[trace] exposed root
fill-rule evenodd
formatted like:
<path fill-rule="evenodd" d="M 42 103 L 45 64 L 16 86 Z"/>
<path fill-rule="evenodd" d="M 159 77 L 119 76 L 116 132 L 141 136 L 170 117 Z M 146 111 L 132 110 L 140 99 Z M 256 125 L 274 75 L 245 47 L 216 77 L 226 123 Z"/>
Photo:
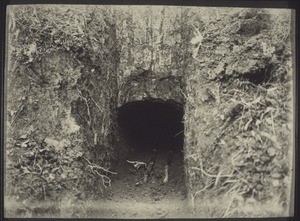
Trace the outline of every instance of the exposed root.
<path fill-rule="evenodd" d="M 106 174 L 111 173 L 109 174 L 114 174 L 114 175 L 118 173 L 114 172 L 113 172 L 107 169 L 96 164 L 92 163 L 85 157 L 82 157 L 90 164 L 86 167 L 88 167 L 92 173 L 98 175 L 100 178 L 101 176 L 103 186 L 106 188 L 111 186 L 111 179 L 106 175 L 99 172 L 98 170 L 104 171 Z"/>

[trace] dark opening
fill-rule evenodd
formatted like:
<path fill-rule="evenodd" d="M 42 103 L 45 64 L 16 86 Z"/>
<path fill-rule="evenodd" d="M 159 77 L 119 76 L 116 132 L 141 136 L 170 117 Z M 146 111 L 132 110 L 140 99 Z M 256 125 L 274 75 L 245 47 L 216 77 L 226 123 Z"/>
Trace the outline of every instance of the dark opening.
<path fill-rule="evenodd" d="M 140 201 L 149 202 L 153 202 L 167 198 L 173 202 L 180 202 L 185 199 L 186 193 L 183 146 L 184 126 L 182 122 L 183 116 L 183 106 L 178 103 L 170 101 L 154 100 L 145 100 L 143 101 L 129 102 L 125 104 L 118 109 L 118 123 L 122 132 L 120 135 L 126 139 L 122 139 L 122 146 L 125 154 L 121 156 L 119 167 L 115 170 L 118 174 L 117 178 L 120 182 L 119 188 L 116 182 L 113 186 L 117 192 L 122 192 L 122 197 L 134 198 Z M 155 159 L 148 181 L 143 181 L 147 167 L 143 166 L 135 169 L 130 162 L 144 162 L 147 166 L 154 159 Z M 167 173 L 166 172 L 167 165 L 169 165 L 168 176 L 168 181 L 164 182 Z M 133 191 L 128 191 L 127 186 L 131 187 Z M 157 148 L 157 153 L 152 150 Z M 123 156 L 126 160 L 121 159 Z"/>
<path fill-rule="evenodd" d="M 118 115 L 118 123 L 128 140 L 134 149 L 142 149 L 147 152 L 149 150 L 156 148 L 160 150 L 168 150 L 172 145 L 174 151 L 182 149 L 183 143 L 183 133 L 184 127 L 182 122 L 183 114 L 183 110 L 182 105 L 174 102 L 170 102 L 153 100 L 146 100 L 144 101 L 137 101 L 128 103 L 119 108 Z"/>
<path fill-rule="evenodd" d="M 247 73 L 243 75 L 243 78 L 254 84 L 258 85 L 262 84 L 266 82 L 270 79 L 271 75 L 269 68 L 264 69 L 260 70 L 253 72 Z"/>

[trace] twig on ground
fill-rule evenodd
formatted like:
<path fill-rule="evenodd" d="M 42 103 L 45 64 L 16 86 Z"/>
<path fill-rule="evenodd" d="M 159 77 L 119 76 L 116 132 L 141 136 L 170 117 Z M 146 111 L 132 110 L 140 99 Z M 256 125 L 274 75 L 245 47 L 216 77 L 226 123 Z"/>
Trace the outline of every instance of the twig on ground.
<path fill-rule="evenodd" d="M 129 163 L 134 165 L 132 166 L 138 170 L 141 166 L 144 166 L 146 169 L 147 165 L 147 164 L 143 162 L 135 161 L 131 161 L 127 160 L 128 164 Z"/>

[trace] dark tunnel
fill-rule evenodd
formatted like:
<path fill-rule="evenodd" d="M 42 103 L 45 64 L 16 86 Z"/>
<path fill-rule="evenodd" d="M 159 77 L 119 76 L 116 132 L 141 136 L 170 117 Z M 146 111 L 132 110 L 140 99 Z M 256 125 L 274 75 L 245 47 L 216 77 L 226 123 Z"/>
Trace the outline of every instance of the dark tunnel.
<path fill-rule="evenodd" d="M 124 182 L 133 181 L 137 191 L 141 191 L 145 194 L 149 194 L 150 199 L 153 195 L 157 199 L 168 194 L 177 195 L 173 197 L 185 197 L 186 192 L 185 179 L 183 143 L 184 137 L 183 110 L 183 105 L 179 103 L 169 100 L 152 99 L 150 100 L 136 101 L 126 103 L 118 109 L 118 122 L 123 139 L 121 139 L 124 152 L 120 159 L 120 165 L 117 171 Z M 138 167 L 133 166 L 135 162 L 145 164 L 140 171 Z M 123 157 L 127 160 L 123 162 Z"/>
<path fill-rule="evenodd" d="M 118 123 L 126 138 L 135 149 L 141 149 L 142 148 L 146 151 L 155 148 L 162 150 L 166 150 L 171 147 L 175 150 L 181 150 L 183 146 L 183 134 L 184 126 L 182 122 L 183 116 L 183 109 L 182 105 L 175 102 L 155 100 L 145 100 L 143 101 L 138 101 L 126 103 L 118 109 Z"/>

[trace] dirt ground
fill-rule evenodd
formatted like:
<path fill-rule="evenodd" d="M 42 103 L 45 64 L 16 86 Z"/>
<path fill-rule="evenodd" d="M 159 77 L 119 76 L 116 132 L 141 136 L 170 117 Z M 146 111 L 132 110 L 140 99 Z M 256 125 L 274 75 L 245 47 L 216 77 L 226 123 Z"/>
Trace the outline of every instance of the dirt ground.
<path fill-rule="evenodd" d="M 32 210 L 27 208 L 28 209 L 19 209 L 16 211 L 12 208 L 20 208 L 20 203 L 11 201 L 7 207 L 6 216 L 11 217 L 66 217 L 89 218 L 125 218 L 129 219 L 158 218 L 192 218 L 196 216 L 191 210 L 186 199 L 186 191 L 184 170 L 183 163 L 183 154 L 181 150 L 174 151 L 173 161 L 169 173 L 169 183 L 163 184 L 164 172 L 164 168 L 166 164 L 168 155 L 168 150 L 160 150 L 158 154 L 152 174 L 147 183 L 143 183 L 144 173 L 144 168 L 135 169 L 133 165 L 124 160 L 120 163 L 116 170 L 117 174 L 112 176 L 111 187 L 107 188 L 104 194 L 104 199 L 93 201 L 85 201 L 77 207 L 82 208 L 77 212 L 73 213 L 74 209 L 68 200 L 60 205 L 61 210 L 58 210 L 56 205 L 54 211 L 51 202 L 42 202 L 38 205 L 30 205 L 36 209 Z M 148 163 L 151 157 L 152 150 L 134 150 L 128 154 L 127 159 L 133 161 L 138 161 Z"/>
<path fill-rule="evenodd" d="M 164 169 L 168 153 L 166 149 L 158 153 L 158 154 L 152 175 L 146 184 L 143 183 L 144 169 L 142 168 L 136 169 L 130 164 L 126 162 L 121 163 L 117 172 L 118 173 L 112 181 L 111 188 L 108 193 L 106 200 L 101 202 L 95 214 L 89 214 L 94 217 L 105 218 L 111 217 L 112 218 L 176 218 L 191 217 L 191 212 L 188 207 L 188 204 L 186 200 L 186 192 L 184 171 L 183 164 L 183 154 L 179 149 L 174 153 L 173 160 L 169 175 L 169 182 L 163 185 Z M 136 150 L 128 154 L 128 160 L 140 161 L 148 163 L 151 155 L 151 150 L 144 150 L 140 151 Z"/>

